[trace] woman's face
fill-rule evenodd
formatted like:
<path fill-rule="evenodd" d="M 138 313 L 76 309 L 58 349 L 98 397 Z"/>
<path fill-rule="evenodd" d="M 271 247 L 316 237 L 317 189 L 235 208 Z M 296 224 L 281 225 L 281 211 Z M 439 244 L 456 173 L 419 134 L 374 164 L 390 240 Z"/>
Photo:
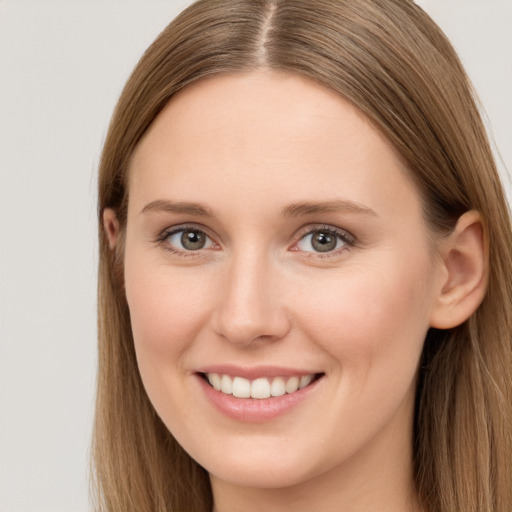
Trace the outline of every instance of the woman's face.
<path fill-rule="evenodd" d="M 264 487 L 280 487 L 303 483 L 319 476 L 365 467 L 375 474 L 409 462 L 415 386 L 419 359 L 439 285 L 438 263 L 422 215 L 420 198 L 392 147 L 361 113 L 335 93 L 302 77 L 265 71 L 237 75 L 225 75 L 206 79 L 179 92 L 159 115 L 136 150 L 131 166 L 125 257 L 125 284 L 140 372 L 151 402 L 167 427 L 188 453 L 210 472 L 213 481 Z"/>

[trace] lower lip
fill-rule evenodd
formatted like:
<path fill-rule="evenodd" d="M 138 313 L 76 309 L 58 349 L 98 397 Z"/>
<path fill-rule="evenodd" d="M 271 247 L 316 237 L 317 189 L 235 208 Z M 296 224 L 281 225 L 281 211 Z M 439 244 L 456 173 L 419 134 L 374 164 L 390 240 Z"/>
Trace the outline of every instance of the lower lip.
<path fill-rule="evenodd" d="M 218 391 L 208 384 L 202 376 L 196 375 L 205 395 L 218 411 L 229 417 L 238 421 L 254 423 L 269 421 L 284 414 L 301 403 L 308 398 L 311 393 L 316 389 L 323 377 L 316 380 L 306 387 L 293 393 L 266 399 L 238 398 Z"/>

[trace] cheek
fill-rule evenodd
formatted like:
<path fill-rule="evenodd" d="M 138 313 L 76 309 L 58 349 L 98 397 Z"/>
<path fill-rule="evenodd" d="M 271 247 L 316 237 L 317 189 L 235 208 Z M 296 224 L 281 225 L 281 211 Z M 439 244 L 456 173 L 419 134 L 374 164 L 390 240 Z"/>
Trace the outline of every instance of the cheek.
<path fill-rule="evenodd" d="M 405 261 L 387 263 L 384 258 L 379 265 L 366 265 L 362 268 L 354 268 L 341 272 L 339 276 L 316 285 L 322 293 L 311 293 L 301 306 L 303 310 L 304 330 L 309 330 L 309 336 L 328 353 L 336 363 L 336 368 L 352 378 L 366 383 L 369 378 L 382 379 L 380 383 L 402 377 L 401 368 L 410 377 L 414 374 L 429 324 L 429 303 L 428 266 L 408 265 Z M 382 380 L 383 373 L 386 373 L 386 380 Z"/>
<path fill-rule="evenodd" d="M 196 271 L 174 270 L 165 264 L 152 262 L 150 257 L 146 260 L 128 255 L 125 262 L 125 285 L 137 361 L 141 377 L 150 400 L 168 427 L 174 425 L 174 430 L 192 420 L 182 393 L 170 392 L 180 388 L 190 369 L 186 367 L 184 354 L 193 348 L 199 332 L 207 318 L 211 300 L 210 296 L 214 287 L 201 284 Z M 181 411 L 178 423 L 173 411 Z"/>
<path fill-rule="evenodd" d="M 344 458 L 357 450 L 395 418 L 396 431 L 405 436 L 404 425 L 410 425 L 418 365 L 428 327 L 429 309 L 427 277 L 402 263 L 398 265 L 364 266 L 364 273 L 349 268 L 336 278 L 322 282 L 321 293 L 313 293 L 302 300 L 302 331 L 307 333 L 307 338 L 329 356 L 327 372 L 333 385 L 333 395 L 330 401 L 331 405 L 332 422 L 323 428 L 330 429 L 329 434 L 336 441 L 333 445 L 332 464 L 341 452 Z"/>
<path fill-rule="evenodd" d="M 165 265 L 132 265 L 128 258 L 125 269 L 126 293 L 130 312 L 133 335 L 138 353 L 142 350 L 151 352 L 155 357 L 183 352 L 194 338 L 201 326 L 203 320 L 207 315 L 211 301 L 209 297 L 213 292 L 212 286 L 190 270 L 173 271 Z"/>
<path fill-rule="evenodd" d="M 146 391 L 153 406 L 164 422 L 173 433 L 178 433 L 183 426 L 193 422 L 193 409 L 187 406 L 187 402 L 184 392 L 172 392 L 182 389 L 183 383 L 190 371 L 186 364 L 186 353 L 194 348 L 200 330 L 208 315 L 208 310 L 215 284 L 205 280 L 198 276 L 197 268 L 173 268 L 164 262 L 161 254 L 156 256 L 148 251 L 140 250 L 136 247 L 131 250 L 128 242 L 125 260 L 125 285 L 138 368 Z"/>

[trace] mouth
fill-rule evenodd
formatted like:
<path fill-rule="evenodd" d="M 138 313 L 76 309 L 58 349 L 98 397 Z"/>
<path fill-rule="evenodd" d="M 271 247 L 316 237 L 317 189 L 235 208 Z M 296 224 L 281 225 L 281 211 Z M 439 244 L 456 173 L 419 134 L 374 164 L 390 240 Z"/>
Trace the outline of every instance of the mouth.
<path fill-rule="evenodd" d="M 252 380 L 239 376 L 209 372 L 199 374 L 213 389 L 226 395 L 231 395 L 237 398 L 252 398 L 258 400 L 268 399 L 274 397 L 280 397 L 287 394 L 291 395 L 309 386 L 323 377 L 324 373 L 313 373 L 301 375 L 284 376 L 266 377 L 262 376 Z"/>

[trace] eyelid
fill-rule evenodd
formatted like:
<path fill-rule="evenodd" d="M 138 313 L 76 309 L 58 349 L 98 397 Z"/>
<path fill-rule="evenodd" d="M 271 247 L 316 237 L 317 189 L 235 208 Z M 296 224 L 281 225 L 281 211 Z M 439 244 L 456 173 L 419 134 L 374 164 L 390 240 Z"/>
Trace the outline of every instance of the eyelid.
<path fill-rule="evenodd" d="M 342 252 L 346 251 L 347 249 L 358 245 L 358 239 L 351 233 L 347 230 L 332 225 L 322 224 L 312 224 L 305 226 L 298 231 L 295 237 L 296 239 L 291 249 L 292 251 L 301 252 L 307 257 L 322 258 L 337 256 Z M 297 248 L 298 243 L 304 238 L 309 235 L 311 235 L 316 232 L 320 232 L 322 231 L 329 232 L 340 238 L 345 243 L 342 247 L 334 250 L 322 253 L 313 251 L 303 251 Z"/>
<path fill-rule="evenodd" d="M 155 243 L 171 253 L 186 257 L 195 257 L 203 255 L 205 251 L 216 250 L 219 246 L 215 239 L 211 234 L 209 229 L 201 225 L 193 223 L 184 223 L 165 228 L 156 236 Z M 212 243 L 214 247 L 211 247 L 194 250 L 183 250 L 168 243 L 165 243 L 168 238 L 173 235 L 186 230 L 194 231 L 202 234 L 208 238 Z"/>
<path fill-rule="evenodd" d="M 302 253 L 305 257 L 320 258 L 326 258 L 336 256 L 350 248 L 358 245 L 359 241 L 352 233 L 345 229 L 326 224 L 308 224 L 297 231 L 294 237 L 295 239 L 292 246 L 289 250 Z M 204 252 L 220 249 L 220 245 L 216 240 L 216 236 L 211 234 L 211 230 L 203 225 L 195 223 L 184 223 L 165 228 L 156 236 L 155 243 L 171 253 L 177 254 L 186 257 L 193 257 L 204 256 Z M 319 231 L 324 231 L 329 232 L 340 238 L 345 243 L 342 247 L 325 253 L 310 251 L 304 251 L 297 248 L 297 244 L 305 237 Z M 203 234 L 212 241 L 214 247 L 189 251 L 180 249 L 170 244 L 165 244 L 165 241 L 172 235 L 185 230 L 195 231 Z"/>

